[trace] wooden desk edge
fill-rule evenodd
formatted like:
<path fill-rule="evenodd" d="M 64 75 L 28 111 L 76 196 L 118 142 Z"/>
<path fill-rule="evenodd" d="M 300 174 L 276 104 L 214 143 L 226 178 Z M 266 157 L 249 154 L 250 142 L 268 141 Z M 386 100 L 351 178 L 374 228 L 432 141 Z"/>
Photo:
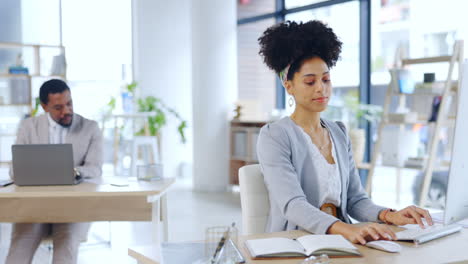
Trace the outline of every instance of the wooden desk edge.
<path fill-rule="evenodd" d="M 120 196 L 155 196 L 163 194 L 175 183 L 175 179 L 168 179 L 161 182 L 154 182 L 162 184 L 158 186 L 158 190 L 131 190 L 129 186 L 118 187 L 109 185 L 110 183 L 97 184 L 93 183 L 86 183 L 84 184 L 98 185 L 115 189 L 110 191 L 102 190 L 79 190 L 80 185 L 66 186 L 39 186 L 19 187 L 15 185 L 11 185 L 6 187 L 0 188 L 0 198 L 41 198 L 46 196 L 49 197 L 89 197 Z M 49 191 L 51 190 L 61 188 L 65 187 L 68 190 Z M 14 191 L 10 189 L 20 188 L 20 191 Z M 33 191 L 24 191 L 28 189 Z M 37 192 L 34 188 L 38 188 Z M 47 192 L 47 196 L 43 194 Z"/>
<path fill-rule="evenodd" d="M 137 246 L 135 247 L 129 247 L 128 250 L 128 255 L 133 258 L 139 263 L 146 264 L 160 264 L 160 256 L 156 253 L 152 253 L 154 252 L 158 252 L 158 248 L 155 246 Z M 153 254 L 148 254 L 150 252 Z"/>

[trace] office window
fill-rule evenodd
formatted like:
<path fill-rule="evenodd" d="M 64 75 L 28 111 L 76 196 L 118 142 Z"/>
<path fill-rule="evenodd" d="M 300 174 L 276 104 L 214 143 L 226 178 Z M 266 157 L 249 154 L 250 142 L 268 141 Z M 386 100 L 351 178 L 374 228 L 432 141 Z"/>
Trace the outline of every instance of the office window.
<path fill-rule="evenodd" d="M 412 58 L 447 55 L 452 53 L 453 44 L 457 39 L 468 40 L 468 25 L 459 22 L 464 20 L 468 6 L 468 2 L 452 0 L 442 2 L 434 1 L 414 0 L 388 1 L 372 0 L 372 47 L 371 57 L 372 67 L 371 80 L 372 84 L 371 99 L 371 104 L 383 105 L 387 86 L 390 82 L 389 70 L 394 67 L 396 52 L 398 48 L 402 50 L 406 57 Z M 429 64 L 411 66 L 412 76 L 417 82 L 422 82 L 424 72 L 435 73 L 436 80 L 444 80 L 447 76 L 447 64 L 443 63 Z M 467 45 L 465 40 L 464 50 L 465 58 L 467 57 Z M 458 79 L 458 72 L 454 71 L 454 77 Z M 431 101 L 420 101 L 422 105 Z"/>
<path fill-rule="evenodd" d="M 322 2 L 326 2 L 328 0 L 285 0 L 285 5 L 286 9 L 290 9 L 307 5 L 314 4 Z"/>
<path fill-rule="evenodd" d="M 332 82 L 334 87 L 357 86 L 359 85 L 359 16 L 355 15 L 353 16 L 348 14 L 359 14 L 359 1 L 352 1 L 346 3 L 294 13 L 286 16 L 286 20 L 299 21 L 306 22 L 312 20 L 319 20 L 327 24 L 332 28 L 335 33 L 343 43 L 341 56 L 339 60 L 334 68 L 332 68 Z M 346 20 L 342 18 L 346 16 Z"/>
<path fill-rule="evenodd" d="M 89 118 L 100 119 L 100 110 L 104 108 L 112 96 L 119 96 L 123 78 L 130 82 L 131 76 L 131 64 L 132 58 L 131 43 L 132 39 L 131 30 L 131 0 L 102 0 L 98 1 L 88 0 L 77 1 L 71 0 L 62 0 L 63 18 L 63 41 L 66 48 L 68 67 L 68 80 L 73 89 L 73 95 L 75 103 L 75 111 Z M 82 18 L 86 13 L 86 19 Z"/>
<path fill-rule="evenodd" d="M 375 85 L 387 85 L 390 81 L 388 70 L 393 67 L 397 48 L 402 49 L 405 55 L 414 58 L 418 57 L 439 56 L 451 53 L 454 42 L 459 39 L 468 40 L 468 25 L 459 21 L 464 21 L 468 7 L 468 2 L 464 1 L 450 0 L 442 2 L 438 1 L 410 0 L 390 0 L 386 1 L 372 0 L 372 22 L 372 83 Z M 430 65 L 431 72 L 436 72 L 436 79 L 443 80 L 446 76 L 446 65 Z M 421 78 L 424 67 L 420 67 L 421 75 L 419 79 L 423 80 Z M 467 45 L 465 40 L 465 49 L 466 51 Z"/>
<path fill-rule="evenodd" d="M 63 43 L 66 49 L 67 69 L 67 81 L 72 88 L 75 105 L 75 111 L 89 118 L 100 119 L 100 111 L 109 101 L 112 96 L 118 96 L 120 91 L 123 79 L 130 80 L 132 55 L 131 46 L 131 0 L 102 0 L 98 1 L 86 0 L 81 1 L 67 0 L 62 0 L 62 21 L 60 21 L 60 0 L 24 0 L 15 5 L 13 1 L 1 2 L 2 11 L 8 14 L 0 18 L 4 22 L 0 26 L 0 41 L 32 44 L 59 45 L 61 32 Z M 15 62 L 18 53 L 22 53 L 24 62 L 29 67 L 33 66 L 33 49 L 0 50 L 0 67 L 4 69 Z M 58 51 L 43 49 L 41 53 L 43 59 L 40 63 L 44 66 L 50 65 L 52 56 Z M 37 98 L 39 88 L 44 79 L 34 78 L 32 96 Z M 41 72 L 47 75 L 50 71 L 50 67 L 42 67 Z"/>
<path fill-rule="evenodd" d="M 276 0 L 238 0 L 238 4 L 237 9 L 238 19 L 246 18 L 269 13 L 273 13 L 275 10 L 275 4 Z"/>
<path fill-rule="evenodd" d="M 60 43 L 60 6 L 59 4 L 60 0 L 21 0 L 21 13 L 20 15 L 21 19 L 22 37 L 21 42 L 24 43 L 59 45 Z"/>
<path fill-rule="evenodd" d="M 245 109 L 254 113 L 259 118 L 268 118 L 268 115 L 275 106 L 276 91 L 275 88 L 276 74 L 265 65 L 262 58 L 258 53 L 259 49 L 258 39 L 266 29 L 275 23 L 274 19 L 266 19 L 254 23 L 250 23 L 238 26 L 238 96 L 239 100 L 245 103 L 253 109 Z"/>
<path fill-rule="evenodd" d="M 459 22 L 466 20 L 466 11 L 468 7 L 468 2 L 455 0 L 441 1 L 413 0 L 372 0 L 372 14 L 371 35 L 372 39 L 371 50 L 371 80 L 372 84 L 371 91 L 371 104 L 383 105 L 387 88 L 391 78 L 389 72 L 394 65 L 397 49 L 401 49 L 405 57 L 420 58 L 418 57 L 441 56 L 451 54 L 454 42 L 459 39 L 468 40 L 468 24 Z M 437 81 L 443 80 L 447 77 L 448 63 L 416 65 L 410 67 L 412 76 L 416 82 L 423 82 L 423 72 L 435 73 Z M 432 96 L 425 97 L 409 98 L 408 103 L 421 115 L 429 115 Z M 419 128 L 421 143 L 430 136 L 427 128 Z M 372 135 L 376 135 L 377 127 L 373 127 Z M 392 108 L 396 108 L 397 101 L 393 100 Z M 467 57 L 466 53 L 467 45 L 465 40 L 465 58 Z M 442 150 L 444 144 L 440 142 L 440 147 Z M 458 78 L 456 70 L 453 75 Z M 414 130 L 419 129 L 415 125 Z M 389 172 L 389 176 L 395 175 Z M 446 134 L 443 130 L 442 135 Z"/>
<path fill-rule="evenodd" d="M 286 20 L 298 21 L 306 22 L 312 20 L 319 20 L 329 25 L 343 43 L 342 48 L 342 52 L 336 66 L 331 69 L 331 74 L 333 89 L 333 94 L 329 106 L 323 116 L 332 119 L 339 119 L 347 123 L 349 117 L 343 108 L 344 102 L 346 97 L 351 97 L 358 101 L 359 71 L 359 15 L 351 16 L 348 14 L 359 14 L 359 1 L 352 1 L 346 3 L 294 13 L 286 15 Z M 292 111 L 287 103 L 285 104 L 288 112 Z M 287 95 L 285 99 L 286 101 L 289 99 Z M 346 16 L 348 19 L 341 19 Z"/>

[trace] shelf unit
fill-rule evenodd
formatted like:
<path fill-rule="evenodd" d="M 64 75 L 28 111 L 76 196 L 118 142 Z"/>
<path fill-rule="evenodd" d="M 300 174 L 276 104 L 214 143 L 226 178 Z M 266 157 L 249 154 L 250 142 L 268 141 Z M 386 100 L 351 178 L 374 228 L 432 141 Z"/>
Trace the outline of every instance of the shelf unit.
<path fill-rule="evenodd" d="M 268 122 L 264 121 L 232 120 L 230 124 L 230 160 L 229 183 L 235 185 L 239 184 L 238 173 L 239 168 L 246 165 L 258 163 L 256 152 L 256 147 L 257 137 L 262 126 L 263 126 Z"/>
<path fill-rule="evenodd" d="M 21 49 L 20 54 L 26 49 L 32 49 L 32 65 L 28 65 L 30 70 L 32 69 L 29 74 L 12 74 L 8 73 L 7 69 L 0 69 L 0 80 L 25 79 L 27 84 L 24 86 L 26 87 L 27 99 L 20 103 L 12 103 L 11 94 L 9 102 L 0 101 L 0 117 L 5 115 L 2 108 L 7 107 L 27 107 L 27 113 L 25 110 L 24 114 L 29 114 L 34 110 L 35 102 L 34 98 L 38 96 L 32 94 L 33 79 L 38 78 L 49 79 L 54 78 L 66 80 L 66 74 L 62 75 L 48 75 L 41 72 L 42 61 L 44 56 L 40 54 L 42 49 L 57 49 L 59 53 L 65 55 L 65 47 L 61 45 L 25 44 L 21 43 L 0 42 L 0 49 L 4 50 L 11 49 Z M 0 147 L 1 149 L 2 138 L 9 137 L 15 137 L 16 135 L 9 132 L 5 133 L 0 131 Z M 0 165 L 8 165 L 11 161 L 0 160 Z M 7 86 L 6 89 L 12 90 L 11 86 Z"/>
<path fill-rule="evenodd" d="M 23 106 L 27 105 L 30 106 L 30 111 L 32 111 L 33 105 L 32 84 L 32 78 L 51 78 L 66 79 L 66 74 L 62 75 L 45 75 L 41 73 L 41 49 L 46 48 L 52 48 L 60 50 L 60 54 L 65 54 L 65 47 L 61 45 L 52 45 L 30 44 L 15 43 L 5 42 L 0 42 L 0 49 L 18 49 L 16 48 L 27 49 L 29 48 L 33 49 L 33 71 L 29 74 L 20 74 L 0 73 L 0 79 L 23 78 L 27 78 L 29 83 L 29 101 L 24 103 L 19 104 L 13 103 L 0 103 L 0 106 Z"/>
<path fill-rule="evenodd" d="M 374 147 L 372 158 L 370 163 L 359 164 L 358 168 L 369 170 L 366 188 L 367 193 L 371 196 L 373 178 L 377 164 L 377 160 L 381 152 L 382 138 L 384 127 L 391 125 L 397 125 L 401 131 L 405 129 L 405 125 L 414 124 L 428 125 L 432 127 L 433 131 L 427 147 L 427 159 L 419 169 L 412 166 L 394 166 L 397 170 L 397 202 L 399 202 L 399 197 L 401 181 L 400 169 L 417 169 L 424 172 L 423 184 L 419 196 L 419 205 L 424 207 L 432 178 L 432 174 L 436 167 L 436 155 L 441 129 L 454 123 L 455 117 L 449 115 L 448 108 L 453 101 L 453 97 L 456 97 L 460 86 L 462 74 L 463 52 L 463 41 L 460 40 L 455 42 L 452 55 L 411 59 L 403 57 L 401 50 L 397 51 L 395 63 L 396 68 L 390 71 L 391 75 L 391 81 L 387 88 L 383 111 L 383 116 L 378 128 L 377 136 L 377 140 Z M 448 63 L 448 71 L 441 93 L 417 93 L 409 94 L 396 92 L 398 90 L 398 70 L 402 70 L 411 65 L 438 63 Z M 391 99 L 397 97 L 399 108 L 406 108 L 406 97 L 428 96 L 429 95 L 438 96 L 442 97 L 436 119 L 436 122 L 428 122 L 427 119 L 413 122 L 390 122 L 389 120 Z M 452 81 L 454 71 L 457 63 L 459 73 L 458 80 Z M 449 164 L 441 164 L 444 168 L 449 166 Z"/>

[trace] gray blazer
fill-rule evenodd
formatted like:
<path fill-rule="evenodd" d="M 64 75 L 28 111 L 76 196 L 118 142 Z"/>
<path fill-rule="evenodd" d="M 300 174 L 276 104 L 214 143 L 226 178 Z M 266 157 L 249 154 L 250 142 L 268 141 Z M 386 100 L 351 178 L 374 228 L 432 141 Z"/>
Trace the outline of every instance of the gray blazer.
<path fill-rule="evenodd" d="M 306 138 L 303 132 L 288 116 L 278 121 L 265 125 L 261 130 L 258 138 L 257 149 L 259 162 L 261 166 L 266 186 L 269 193 L 270 211 L 266 228 L 266 232 L 273 232 L 298 229 L 302 229 L 317 234 L 325 234 L 329 227 L 340 220 L 319 210 L 318 185 L 317 181 L 320 176 L 310 161 L 311 157 L 307 148 Z M 346 223 L 351 223 L 349 216 L 361 222 L 378 221 L 378 213 L 385 208 L 375 205 L 368 197 L 361 184 L 353 158 L 350 142 L 344 126 L 341 122 L 333 122 L 322 119 L 322 124 L 329 130 L 336 149 L 337 159 L 342 186 L 341 195 L 341 213 Z"/>
<path fill-rule="evenodd" d="M 73 149 L 74 165 L 84 177 L 90 177 L 99 180 L 102 174 L 103 152 L 103 141 L 102 134 L 98 126 L 97 122 L 87 119 L 77 114 L 73 114 L 73 121 L 66 136 L 65 142 L 73 144 Z M 46 114 L 35 117 L 26 119 L 21 122 L 17 133 L 16 144 L 49 144 L 49 122 Z"/>

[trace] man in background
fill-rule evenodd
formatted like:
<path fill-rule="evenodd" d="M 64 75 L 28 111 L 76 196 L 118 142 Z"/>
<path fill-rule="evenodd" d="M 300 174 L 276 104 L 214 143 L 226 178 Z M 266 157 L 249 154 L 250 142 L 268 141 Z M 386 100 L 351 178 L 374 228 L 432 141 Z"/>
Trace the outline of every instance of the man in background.
<path fill-rule="evenodd" d="M 42 115 L 26 119 L 21 122 L 17 135 L 16 144 L 72 144 L 75 172 L 86 179 L 100 180 L 102 172 L 102 135 L 97 122 L 87 119 L 73 112 L 73 103 L 70 88 L 63 80 L 53 79 L 44 83 L 40 88 L 40 97 L 41 105 L 46 113 Z M 51 236 L 53 240 L 53 264 L 76 263 L 80 241 L 85 240 L 90 224 L 86 223 L 37 223 L 31 224 L 21 223 L 13 225 L 10 249 L 6 260 L 6 264 L 31 263 L 35 253 L 41 241 L 45 237 Z"/>

